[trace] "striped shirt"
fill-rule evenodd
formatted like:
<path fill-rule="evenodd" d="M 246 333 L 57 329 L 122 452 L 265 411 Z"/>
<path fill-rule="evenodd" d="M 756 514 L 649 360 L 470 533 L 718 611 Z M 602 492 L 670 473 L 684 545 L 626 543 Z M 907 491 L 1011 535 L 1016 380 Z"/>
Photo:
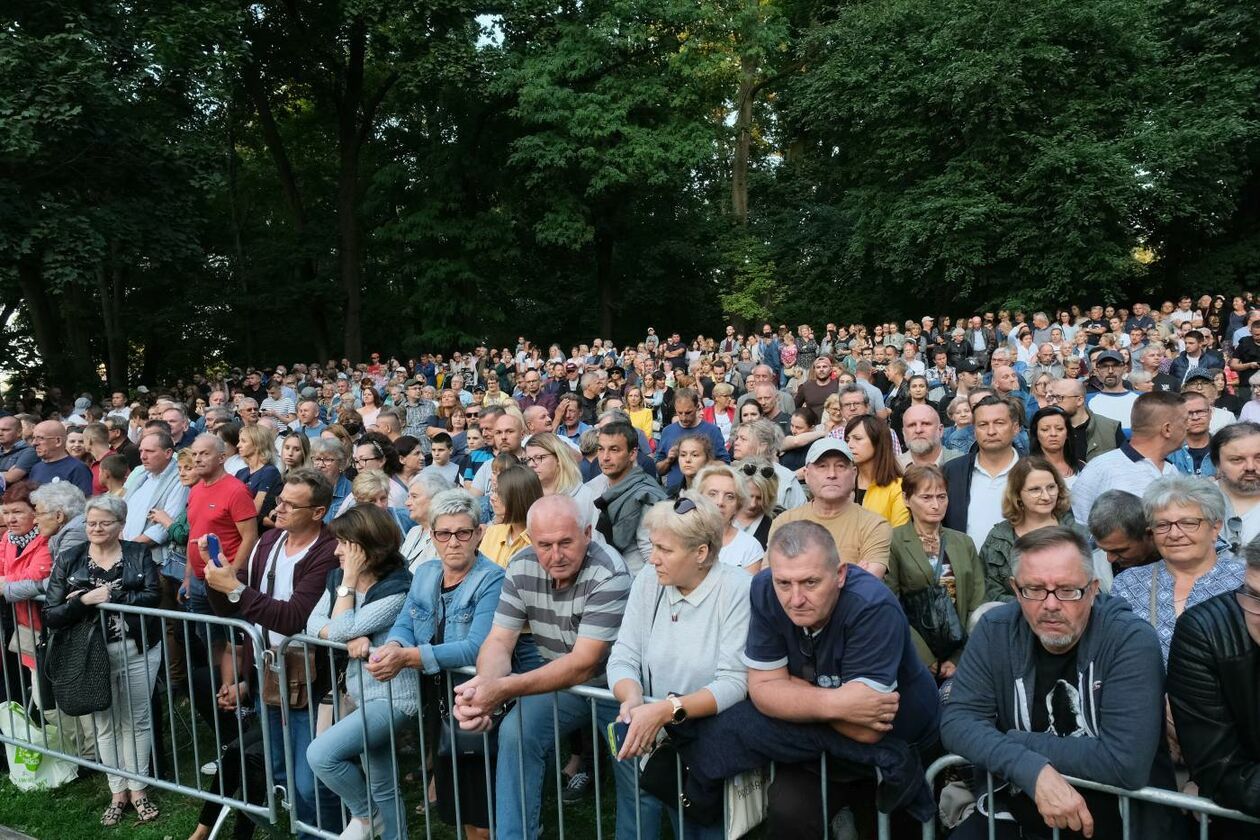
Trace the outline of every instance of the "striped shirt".
<path fill-rule="evenodd" d="M 621 560 L 612 555 L 599 543 L 590 542 L 582 567 L 573 583 L 563 589 L 553 589 L 552 579 L 542 567 L 532 546 L 522 550 L 510 560 L 494 620 L 494 625 L 521 632 L 527 623 L 543 658 L 550 662 L 570 653 L 580 637 L 611 643 L 616 640 L 632 582 Z M 605 682 L 602 672 L 587 684 L 601 685 Z"/>

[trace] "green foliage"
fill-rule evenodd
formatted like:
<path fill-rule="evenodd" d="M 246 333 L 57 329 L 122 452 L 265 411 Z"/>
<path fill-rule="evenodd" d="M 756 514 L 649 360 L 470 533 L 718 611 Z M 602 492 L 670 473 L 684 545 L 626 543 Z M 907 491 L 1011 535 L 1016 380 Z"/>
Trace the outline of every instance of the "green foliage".
<path fill-rule="evenodd" d="M 600 332 L 631 341 L 648 325 L 709 333 L 724 319 L 806 322 L 897 317 L 1011 303 L 1036 307 L 1085 298 L 1196 288 L 1233 291 L 1260 272 L 1260 20 L 1245 0 L 1049 0 L 1029 7 L 990 0 L 592 0 L 583 3 L 506 0 L 488 14 L 452 0 L 325 0 L 309 3 L 150 0 L 80 4 L 25 0 L 5 8 L 0 35 L 0 313 L 7 332 L 0 363 L 30 382 L 95 383 L 102 365 L 113 383 L 155 381 L 215 362 L 260 363 L 355 353 L 359 326 L 371 350 L 409 354 L 529 336 L 566 342 Z M 737 150 L 747 137 L 747 219 L 737 209 Z M 1139 247 L 1155 254 L 1149 265 L 1133 259 Z"/>

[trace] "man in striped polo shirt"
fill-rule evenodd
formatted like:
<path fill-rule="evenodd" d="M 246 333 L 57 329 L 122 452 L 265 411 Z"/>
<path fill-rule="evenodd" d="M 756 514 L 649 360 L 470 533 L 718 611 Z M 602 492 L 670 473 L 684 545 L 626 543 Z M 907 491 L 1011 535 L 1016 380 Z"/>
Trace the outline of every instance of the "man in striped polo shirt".
<path fill-rule="evenodd" d="M 456 690 L 455 716 L 465 730 L 482 731 L 490 728 L 509 702 L 517 700 L 498 729 L 499 755 L 496 784 L 496 824 L 499 837 L 532 838 L 537 837 L 543 784 L 557 720 L 561 736 L 590 725 L 588 700 L 562 691 L 576 685 L 606 686 L 605 664 L 621 623 L 631 581 L 620 558 L 591 539 L 591 525 L 571 497 L 560 495 L 543 497 L 530 508 L 526 527 L 532 544 L 516 554 L 509 563 L 492 629 L 478 654 L 477 675 Z M 635 821 L 634 762 L 614 762 L 618 807 L 619 836 L 633 836 Z M 595 712 L 601 731 L 618 715 L 616 702 L 597 702 Z M 533 642 L 520 639 L 527 625 Z M 515 650 L 518 672 L 511 671 Z"/>

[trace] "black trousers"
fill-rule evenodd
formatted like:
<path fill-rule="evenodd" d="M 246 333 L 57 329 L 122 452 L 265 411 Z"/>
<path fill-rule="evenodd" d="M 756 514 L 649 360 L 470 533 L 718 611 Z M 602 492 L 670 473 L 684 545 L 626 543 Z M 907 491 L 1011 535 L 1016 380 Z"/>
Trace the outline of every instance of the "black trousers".
<path fill-rule="evenodd" d="M 775 770 L 775 778 L 769 790 L 768 824 L 765 836 L 776 838 L 814 838 L 824 836 L 824 822 L 821 769 L 819 761 L 805 764 L 777 764 Z M 877 816 L 875 808 L 876 780 L 870 768 L 845 767 L 834 761 L 828 765 L 826 820 L 828 824 L 842 808 L 849 807 L 853 813 L 860 838 L 875 840 L 877 833 Z M 892 840 L 920 840 L 923 826 L 902 811 L 891 815 Z"/>

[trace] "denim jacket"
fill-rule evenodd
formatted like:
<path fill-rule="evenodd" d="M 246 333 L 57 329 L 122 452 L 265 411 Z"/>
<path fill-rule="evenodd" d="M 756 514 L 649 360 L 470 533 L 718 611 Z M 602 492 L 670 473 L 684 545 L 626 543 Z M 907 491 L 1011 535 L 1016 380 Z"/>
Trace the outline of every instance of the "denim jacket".
<path fill-rule="evenodd" d="M 475 664 L 480 647 L 490 632 L 504 579 L 504 570 L 479 552 L 470 571 L 456 589 L 448 612 L 444 616 L 440 594 L 444 567 L 440 561 L 422 563 L 417 568 L 403 608 L 389 634 L 387 641 L 396 641 L 405 647 L 419 647 L 422 671 L 427 674 Z M 443 616 L 445 621 L 442 643 L 437 645 L 431 643 Z"/>

